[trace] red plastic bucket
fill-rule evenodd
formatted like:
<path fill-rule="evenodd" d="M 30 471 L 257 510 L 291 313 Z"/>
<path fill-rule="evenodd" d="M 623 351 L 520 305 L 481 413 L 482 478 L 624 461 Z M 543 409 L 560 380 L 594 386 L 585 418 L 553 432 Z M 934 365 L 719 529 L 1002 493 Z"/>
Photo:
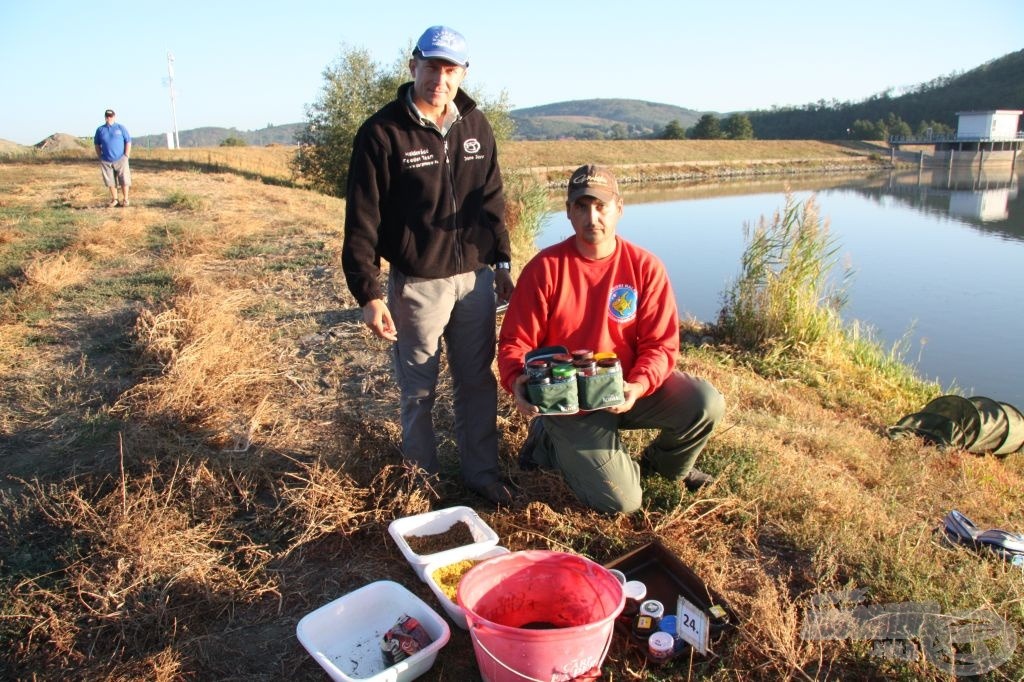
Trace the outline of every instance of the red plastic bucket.
<path fill-rule="evenodd" d="M 556 551 L 521 551 L 498 556 L 479 563 L 463 576 L 457 589 L 457 602 L 465 612 L 480 672 L 485 682 L 516 682 L 523 680 L 558 682 L 593 676 L 597 678 L 612 638 L 615 619 L 624 607 L 625 598 L 620 583 L 608 570 L 584 557 Z"/>

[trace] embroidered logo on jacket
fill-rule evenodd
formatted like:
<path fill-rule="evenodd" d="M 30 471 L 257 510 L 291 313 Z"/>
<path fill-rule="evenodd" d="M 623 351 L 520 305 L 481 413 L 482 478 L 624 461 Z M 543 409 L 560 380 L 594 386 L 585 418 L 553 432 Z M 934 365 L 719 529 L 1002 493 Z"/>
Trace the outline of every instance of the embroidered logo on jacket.
<path fill-rule="evenodd" d="M 405 152 L 402 159 L 403 166 L 407 169 L 421 168 L 422 167 L 439 165 L 439 162 L 433 153 L 427 149 L 418 149 Z"/>
<path fill-rule="evenodd" d="M 476 138 L 470 138 L 463 142 L 463 149 L 465 153 L 463 160 L 467 162 L 486 159 L 485 155 L 480 153 L 482 146 Z"/>
<path fill-rule="evenodd" d="M 633 319 L 636 315 L 637 311 L 638 297 L 635 288 L 629 285 L 621 284 L 613 288 L 609 298 L 609 313 L 612 319 L 621 323 L 627 322 Z"/>

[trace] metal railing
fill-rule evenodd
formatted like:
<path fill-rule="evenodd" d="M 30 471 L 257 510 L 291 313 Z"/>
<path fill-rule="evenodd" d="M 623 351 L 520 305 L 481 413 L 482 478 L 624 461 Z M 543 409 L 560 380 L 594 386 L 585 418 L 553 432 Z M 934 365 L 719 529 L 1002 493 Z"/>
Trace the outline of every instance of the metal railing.
<path fill-rule="evenodd" d="M 1024 131 L 1011 135 L 987 136 L 957 135 L 959 134 L 936 134 L 924 136 L 904 136 L 894 135 L 889 138 L 890 143 L 908 144 L 921 143 L 925 144 L 939 142 L 1003 142 L 1024 140 Z"/>

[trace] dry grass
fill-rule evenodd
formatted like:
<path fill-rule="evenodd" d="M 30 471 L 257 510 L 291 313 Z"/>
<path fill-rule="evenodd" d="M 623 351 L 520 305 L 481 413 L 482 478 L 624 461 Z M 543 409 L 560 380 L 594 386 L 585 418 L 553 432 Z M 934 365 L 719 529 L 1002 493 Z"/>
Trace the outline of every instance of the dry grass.
<path fill-rule="evenodd" d="M 147 164 L 186 164 L 209 171 L 229 170 L 277 182 L 291 183 L 297 181 L 291 166 L 291 162 L 297 147 L 286 145 L 267 146 L 188 148 L 174 150 L 137 148 L 133 152 L 133 164 L 143 167 Z"/>
<path fill-rule="evenodd" d="M 553 183 L 564 183 L 569 172 L 585 161 L 618 166 L 622 180 L 632 181 L 749 175 L 777 174 L 787 165 L 789 172 L 855 169 L 877 166 L 877 157 L 888 154 L 887 148 L 875 143 L 786 140 L 776 141 L 684 140 L 569 141 L 510 141 L 502 144 L 500 152 L 503 168 L 529 170 L 543 180 Z M 299 183 L 290 166 L 296 147 L 278 145 L 266 147 L 236 147 L 169 150 L 163 149 L 139 149 L 134 155 L 135 161 L 143 163 L 188 164 L 207 170 L 233 169 L 251 176 L 280 182 Z"/>
<path fill-rule="evenodd" d="M 368 337 L 337 267 L 344 202 L 235 174 L 139 168 L 132 210 L 109 210 L 93 163 L 0 164 L 0 277 L 0 392 L 0 646 L 0 677 L 7 679 L 323 679 L 323 674 L 294 638 L 295 623 L 303 614 L 374 579 L 396 579 L 433 604 L 386 533 L 390 520 L 436 507 L 481 502 L 454 484 L 425 490 L 417 473 L 401 466 L 396 402 L 386 346 Z M 956 507 L 986 527 L 1024 528 L 1024 471 L 1019 457 L 981 458 L 885 438 L 884 427 L 917 406 L 899 384 L 883 384 L 838 357 L 810 376 L 765 378 L 728 347 L 688 348 L 681 369 L 707 378 L 728 397 L 728 417 L 701 462 L 719 481 L 694 496 L 650 486 L 646 508 L 631 517 L 602 516 L 580 507 L 559 476 L 544 471 L 520 472 L 513 463 L 527 426 L 504 395 L 499 406 L 503 465 L 523 497 L 512 510 L 479 510 L 509 549 L 550 548 L 583 553 L 603 563 L 657 537 L 726 598 L 742 619 L 737 630 L 715 646 L 715 655 L 654 670 L 616 639 L 604 670 L 612 680 L 949 679 L 923 660 L 901 662 L 870 656 L 870 642 L 809 642 L 799 635 L 811 597 L 824 592 L 867 587 L 872 604 L 936 601 L 945 612 L 986 606 L 1021 630 L 1024 593 L 1018 569 L 937 543 L 933 528 L 947 509 Z M 469 637 L 458 629 L 424 680 L 473 680 L 477 675 Z M 436 414 L 446 475 L 457 472 L 450 404 L 443 398 Z M 1019 654 L 988 677 L 1017 680 L 1024 665 Z M 606 152 L 599 144 L 586 150 L 589 159 Z"/>

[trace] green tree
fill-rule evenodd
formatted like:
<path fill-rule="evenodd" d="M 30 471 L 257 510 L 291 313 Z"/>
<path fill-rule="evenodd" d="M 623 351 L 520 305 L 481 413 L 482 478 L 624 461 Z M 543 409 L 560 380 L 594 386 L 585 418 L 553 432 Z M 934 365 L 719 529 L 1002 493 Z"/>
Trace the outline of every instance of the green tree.
<path fill-rule="evenodd" d="M 408 61 L 413 49 L 411 43 L 391 66 L 383 66 L 373 61 L 365 49 L 344 46 L 338 59 L 323 71 L 324 84 L 316 101 L 306 107 L 307 122 L 295 137 L 300 147 L 292 165 L 299 175 L 307 179 L 320 191 L 337 196 L 345 196 L 349 165 L 355 136 L 362 123 L 371 115 L 393 99 L 400 85 L 410 80 Z M 507 94 L 503 92 L 493 101 L 471 94 L 489 121 L 499 142 L 510 139 L 514 131 Z"/>
<path fill-rule="evenodd" d="M 481 93 L 467 89 L 467 93 L 477 102 L 478 106 L 487 118 L 492 128 L 496 141 L 500 144 L 511 139 L 515 131 L 515 122 L 511 115 L 511 104 L 508 97 L 507 91 L 502 90 L 497 99 L 490 99 Z"/>
<path fill-rule="evenodd" d="M 872 122 L 865 119 L 857 119 L 850 127 L 851 135 L 854 139 L 865 140 L 882 140 L 886 139 L 886 130 L 882 121 Z"/>
<path fill-rule="evenodd" d="M 748 116 L 744 114 L 733 114 L 726 119 L 723 126 L 723 131 L 728 138 L 738 140 L 749 140 L 754 138 L 754 132 L 752 124 Z"/>
<path fill-rule="evenodd" d="M 293 164 L 299 174 L 310 181 L 320 191 L 337 196 L 345 196 L 348 170 L 355 135 L 363 121 L 393 98 L 399 85 L 405 80 L 408 73 L 405 63 L 400 60 L 387 69 L 373 61 L 367 50 L 343 46 L 341 56 L 323 71 L 324 85 L 317 99 L 306 107 L 307 122 L 296 136 L 300 148 Z"/>
<path fill-rule="evenodd" d="M 926 120 L 920 122 L 915 130 L 915 135 L 922 138 L 931 137 L 952 136 L 955 132 L 953 127 L 937 121 Z"/>
<path fill-rule="evenodd" d="M 886 129 L 886 139 L 894 136 L 902 138 L 906 138 L 912 136 L 912 131 L 910 125 L 903 121 L 901 117 L 891 112 L 887 116 L 884 124 Z"/>
<path fill-rule="evenodd" d="M 691 136 L 694 139 L 719 139 L 722 137 L 720 123 L 718 118 L 712 114 L 703 114 L 693 129 Z"/>
<path fill-rule="evenodd" d="M 679 121 L 673 118 L 665 127 L 660 137 L 662 139 L 666 139 L 670 140 L 677 139 L 685 139 L 686 135 L 686 131 Z"/>
<path fill-rule="evenodd" d="M 226 147 L 238 147 L 247 146 L 246 141 L 240 137 L 232 135 L 222 141 L 219 146 Z"/>

